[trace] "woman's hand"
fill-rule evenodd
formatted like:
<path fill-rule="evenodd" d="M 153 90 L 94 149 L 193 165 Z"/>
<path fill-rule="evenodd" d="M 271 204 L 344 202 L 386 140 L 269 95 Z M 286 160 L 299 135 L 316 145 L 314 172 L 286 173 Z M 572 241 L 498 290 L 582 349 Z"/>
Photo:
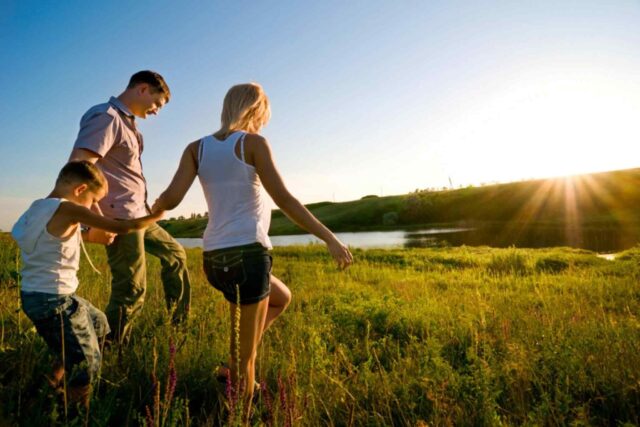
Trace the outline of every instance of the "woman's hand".
<path fill-rule="evenodd" d="M 330 253 L 338 265 L 342 269 L 349 267 L 353 262 L 353 257 L 347 246 L 340 241 L 336 238 L 328 242 L 327 246 Z"/>

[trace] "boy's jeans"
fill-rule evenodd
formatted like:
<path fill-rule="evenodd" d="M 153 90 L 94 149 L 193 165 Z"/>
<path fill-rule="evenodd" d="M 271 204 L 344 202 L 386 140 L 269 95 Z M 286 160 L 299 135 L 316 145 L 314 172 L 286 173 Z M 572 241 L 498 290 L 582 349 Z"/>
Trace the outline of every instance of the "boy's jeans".
<path fill-rule="evenodd" d="M 22 307 L 25 313 L 35 325 L 37 330 L 52 351 L 64 362 L 70 385 L 77 386 L 87 385 L 95 379 L 100 369 L 101 359 L 99 339 L 105 336 L 110 330 L 105 314 L 84 299 L 74 294 L 66 295 L 59 295 L 35 292 L 21 292 Z M 62 353 L 64 347 L 64 359 Z"/>

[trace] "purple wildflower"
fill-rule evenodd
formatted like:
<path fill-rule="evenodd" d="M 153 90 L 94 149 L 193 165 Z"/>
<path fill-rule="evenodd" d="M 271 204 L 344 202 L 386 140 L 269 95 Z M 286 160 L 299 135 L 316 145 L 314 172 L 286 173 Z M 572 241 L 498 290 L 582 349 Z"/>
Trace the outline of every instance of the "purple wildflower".
<path fill-rule="evenodd" d="M 145 407 L 146 411 L 146 423 L 147 427 L 153 427 L 154 425 L 154 420 L 149 407 L 148 405 Z"/>
<path fill-rule="evenodd" d="M 237 393 L 233 386 L 231 379 L 231 375 L 226 377 L 225 393 L 229 407 L 229 423 L 231 426 L 234 415 L 236 405 L 237 401 Z"/>
<path fill-rule="evenodd" d="M 266 408 L 267 412 L 266 425 L 271 426 L 272 425 L 273 415 L 273 407 L 272 400 L 266 385 L 265 381 L 260 382 L 260 388 L 265 408 Z"/>
<path fill-rule="evenodd" d="M 285 415 L 285 421 L 284 423 L 285 427 L 291 427 L 291 419 L 288 406 L 288 398 L 285 385 L 279 373 L 277 379 L 278 387 L 279 391 L 280 403 L 282 410 Z"/>

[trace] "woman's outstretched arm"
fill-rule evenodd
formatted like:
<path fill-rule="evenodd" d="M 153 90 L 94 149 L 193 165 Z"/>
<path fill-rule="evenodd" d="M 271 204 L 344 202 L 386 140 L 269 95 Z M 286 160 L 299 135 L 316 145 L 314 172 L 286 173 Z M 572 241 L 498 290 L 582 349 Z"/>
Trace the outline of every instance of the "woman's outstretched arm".
<path fill-rule="evenodd" d="M 184 151 L 178 168 L 171 182 L 167 188 L 156 200 L 152 208 L 152 212 L 168 210 L 174 209 L 183 199 L 186 193 L 191 186 L 197 174 L 197 155 L 199 140 L 188 145 Z"/>
<path fill-rule="evenodd" d="M 248 155 L 248 162 L 254 165 L 264 187 L 279 208 L 296 224 L 325 242 L 331 254 L 340 267 L 345 268 L 353 262 L 353 257 L 346 245 L 339 241 L 333 233 L 325 226 L 301 203 L 289 192 L 276 167 L 269 144 L 264 138 L 258 135 L 248 134 L 245 139 L 245 149 Z"/>

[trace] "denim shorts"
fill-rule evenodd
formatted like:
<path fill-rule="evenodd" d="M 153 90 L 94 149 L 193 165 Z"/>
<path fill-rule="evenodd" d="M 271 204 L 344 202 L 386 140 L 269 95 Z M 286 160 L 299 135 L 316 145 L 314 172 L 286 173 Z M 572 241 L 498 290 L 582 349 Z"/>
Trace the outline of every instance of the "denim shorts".
<path fill-rule="evenodd" d="M 210 284 L 222 292 L 225 298 L 231 303 L 244 305 L 257 303 L 268 296 L 270 292 L 270 274 L 272 263 L 272 258 L 268 250 L 258 243 L 203 252 L 203 264 L 205 273 Z"/>
<path fill-rule="evenodd" d="M 98 340 L 110 332 L 109 326 L 105 314 L 84 299 L 74 294 L 66 295 L 60 295 L 35 292 L 21 292 L 22 307 L 24 312 L 34 324 L 37 330 L 52 351 L 61 359 L 63 347 L 65 367 L 70 384 L 79 386 L 88 384 L 96 378 L 101 364 L 101 354 Z"/>

